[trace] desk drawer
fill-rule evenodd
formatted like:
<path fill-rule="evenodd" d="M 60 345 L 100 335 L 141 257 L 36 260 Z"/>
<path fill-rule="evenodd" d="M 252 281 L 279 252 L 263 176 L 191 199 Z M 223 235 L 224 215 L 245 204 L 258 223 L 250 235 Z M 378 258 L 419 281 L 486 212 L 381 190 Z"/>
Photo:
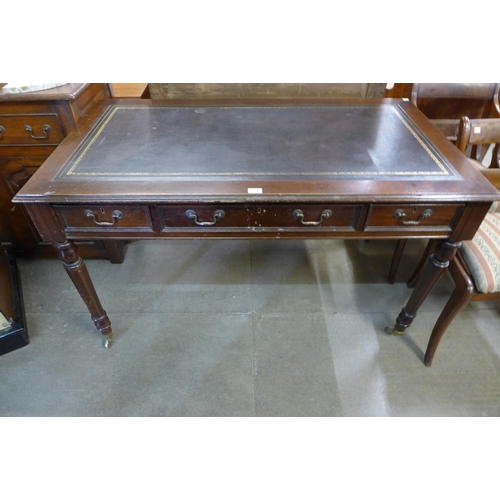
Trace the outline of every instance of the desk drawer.
<path fill-rule="evenodd" d="M 27 114 L 22 115 L 0 115 L 0 146 L 5 145 L 45 145 L 49 144 L 53 145 L 58 144 L 63 140 L 64 134 L 57 115 L 55 114 L 41 114 L 37 115 Z"/>
<path fill-rule="evenodd" d="M 160 226 L 162 231 L 183 230 L 190 230 L 194 229 L 216 231 L 220 230 L 247 227 L 249 218 L 245 204 L 198 204 L 195 203 L 191 204 L 176 204 L 165 206 L 157 206 L 159 216 Z"/>
<path fill-rule="evenodd" d="M 250 225 L 256 227 L 265 227 L 295 229 L 310 231 L 315 231 L 354 230 L 362 207 L 361 205 L 340 205 L 313 203 L 310 204 L 292 203 L 278 205 L 266 204 L 249 206 Z"/>
<path fill-rule="evenodd" d="M 336 230 L 353 231 L 361 210 L 361 205 L 294 204 L 217 204 L 186 204 L 178 205 L 158 206 L 161 231 L 189 231 L 193 229 L 214 232 L 231 230 L 246 231 L 254 233 L 261 231 L 325 231 L 330 232 Z"/>
<path fill-rule="evenodd" d="M 463 204 L 436 205 L 426 204 L 410 204 L 394 205 L 371 205 L 369 211 L 365 227 L 365 231 L 419 231 L 423 230 L 450 231 L 454 226 L 464 207 Z"/>
<path fill-rule="evenodd" d="M 148 206 L 99 205 L 66 206 L 57 204 L 54 208 L 60 219 L 66 232 L 90 232 L 94 233 L 103 232 L 128 232 L 132 230 L 144 232 L 153 232 L 153 225 Z"/>

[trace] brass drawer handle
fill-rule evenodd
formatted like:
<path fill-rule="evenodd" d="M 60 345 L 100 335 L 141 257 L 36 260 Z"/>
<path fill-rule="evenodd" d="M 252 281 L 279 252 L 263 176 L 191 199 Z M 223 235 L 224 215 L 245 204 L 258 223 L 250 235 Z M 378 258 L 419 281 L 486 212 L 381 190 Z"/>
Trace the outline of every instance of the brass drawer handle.
<path fill-rule="evenodd" d="M 304 214 L 302 210 L 298 209 L 295 209 L 292 214 L 295 219 L 299 219 L 300 223 L 301 224 L 307 226 L 320 226 L 324 218 L 328 218 L 332 216 L 332 211 L 328 209 L 323 211 L 320 216 L 320 219 L 317 221 L 304 221 Z"/>
<path fill-rule="evenodd" d="M 217 210 L 214 212 L 213 219 L 212 221 L 200 221 L 198 220 L 197 215 L 194 210 L 189 209 L 185 213 L 186 217 L 190 219 L 194 219 L 195 224 L 199 225 L 200 226 L 211 226 L 215 224 L 216 224 L 217 220 L 222 218 L 225 216 L 225 212 L 222 210 Z"/>
<path fill-rule="evenodd" d="M 123 218 L 123 214 L 122 212 L 118 210 L 114 210 L 111 217 L 112 217 L 112 221 L 109 222 L 105 221 L 98 221 L 96 218 L 96 214 L 91 210 L 86 209 L 88 210 L 83 211 L 88 218 L 92 218 L 95 224 L 99 226 L 111 226 L 115 224 L 116 220 L 122 219 Z"/>
<path fill-rule="evenodd" d="M 399 209 L 394 212 L 394 217 L 400 219 L 401 224 L 406 226 L 413 225 L 418 225 L 424 220 L 430 218 L 433 212 L 432 209 L 428 209 L 424 210 L 418 219 L 419 220 L 413 221 L 406 221 L 405 222 L 406 214 L 403 209 Z"/>
<path fill-rule="evenodd" d="M 45 135 L 43 136 L 37 136 L 33 135 L 32 127 L 28 125 L 25 125 L 24 129 L 25 131 L 30 133 L 30 135 L 33 139 L 42 140 L 47 139 L 50 131 L 51 131 L 51 127 L 49 125 L 45 124 L 42 129 L 42 130 Z"/>
<path fill-rule="evenodd" d="M 2 134 L 6 133 L 5 132 L 5 128 L 2 126 L 0 126 L 0 139 L 2 139 Z"/>

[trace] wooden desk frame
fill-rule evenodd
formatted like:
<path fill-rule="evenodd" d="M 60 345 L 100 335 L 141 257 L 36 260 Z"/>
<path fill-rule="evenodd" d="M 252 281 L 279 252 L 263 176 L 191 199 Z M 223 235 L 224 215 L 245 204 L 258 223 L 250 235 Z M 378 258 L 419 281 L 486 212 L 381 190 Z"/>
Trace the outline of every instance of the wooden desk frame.
<path fill-rule="evenodd" d="M 103 104 L 68 137 L 14 199 L 18 203 L 23 203 L 44 241 L 53 243 L 66 270 L 87 306 L 96 327 L 105 336 L 105 346 L 110 347 L 113 338 L 110 320 L 102 306 L 85 265 L 74 242 L 95 239 L 108 240 L 198 238 L 237 239 L 387 239 L 434 238 L 439 240 L 434 253 L 429 259 L 408 301 L 397 318 L 391 333 L 402 334 L 411 324 L 420 306 L 445 270 L 463 240 L 472 238 L 493 201 L 500 199 L 498 192 L 470 166 L 469 162 L 411 103 L 390 99 L 376 100 L 308 101 L 307 106 L 326 108 L 375 106 L 383 110 L 396 108 L 409 119 L 401 126 L 409 141 L 418 140 L 425 153 L 418 153 L 416 160 L 423 161 L 429 155 L 435 158 L 452 178 L 441 180 L 424 175 L 421 179 L 403 174 L 386 180 L 366 176 L 335 178 L 335 172 L 323 179 L 286 176 L 282 179 L 261 176 L 257 182 L 251 176 L 227 177 L 222 180 L 205 180 L 157 178 L 152 183 L 138 175 L 136 179 L 123 179 L 118 172 L 116 182 L 101 180 L 98 175 L 107 172 L 104 165 L 95 175 L 88 174 L 88 183 L 70 176 L 76 173 L 70 162 L 80 162 L 82 152 L 92 147 L 92 137 L 117 105 L 151 109 L 162 107 L 193 110 L 201 106 L 210 113 L 218 104 L 209 102 L 114 101 Z M 301 105 L 293 100 L 279 103 L 279 108 L 300 109 Z M 387 152 L 394 144 L 394 139 L 386 136 L 383 146 Z M 265 103 L 256 101 L 241 108 L 252 109 Z M 356 124 L 346 119 L 342 124 L 356 131 Z M 433 356 L 427 349 L 425 364 L 430 366 Z"/>

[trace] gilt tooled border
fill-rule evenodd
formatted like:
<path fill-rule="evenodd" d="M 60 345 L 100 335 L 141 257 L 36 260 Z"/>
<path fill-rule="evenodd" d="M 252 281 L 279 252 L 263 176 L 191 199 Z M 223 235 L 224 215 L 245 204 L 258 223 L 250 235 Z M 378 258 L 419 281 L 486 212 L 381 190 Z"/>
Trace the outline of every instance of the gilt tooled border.
<path fill-rule="evenodd" d="M 101 126 L 97 131 L 94 136 L 89 142 L 88 144 L 83 150 L 80 155 L 75 161 L 72 167 L 68 171 L 65 175 L 83 175 L 80 173 L 75 173 L 74 171 L 77 166 L 86 154 L 92 145 L 102 132 L 116 112 L 120 109 L 125 109 L 126 107 L 114 107 L 114 108 L 107 118 L 104 120 Z M 110 175 L 109 173 L 104 175 Z M 127 107 L 129 109 L 132 107 Z"/>
<path fill-rule="evenodd" d="M 111 173 L 101 172 L 74 172 L 77 166 L 85 156 L 90 148 L 100 135 L 118 110 L 129 109 L 147 109 L 139 106 L 115 106 L 96 131 L 91 139 L 81 152 L 65 175 L 86 176 L 100 176 L 104 177 L 111 176 L 139 176 L 170 177 L 186 176 L 191 177 L 212 177 L 235 176 L 245 176 L 247 175 L 258 176 L 357 176 L 429 176 L 452 175 L 431 150 L 408 121 L 410 119 L 407 115 L 400 112 L 400 108 L 391 107 L 391 109 L 430 157 L 438 166 L 440 170 L 436 172 L 422 171 L 365 172 L 316 172 L 312 173 L 298 172 L 234 172 L 200 173 L 173 172 L 148 174 L 143 172 L 130 172 L 126 173 L 122 172 Z M 260 106 L 262 107 L 253 106 L 255 107 L 238 107 L 238 109 L 271 109 L 270 107 Z M 220 106 L 219 109 L 234 109 L 234 107 L 228 106 Z M 281 108 L 287 108 L 290 106 L 273 106 L 272 109 Z M 362 108 L 367 106 L 345 106 L 351 108 Z M 312 107 L 306 107 L 306 109 L 312 109 Z"/>

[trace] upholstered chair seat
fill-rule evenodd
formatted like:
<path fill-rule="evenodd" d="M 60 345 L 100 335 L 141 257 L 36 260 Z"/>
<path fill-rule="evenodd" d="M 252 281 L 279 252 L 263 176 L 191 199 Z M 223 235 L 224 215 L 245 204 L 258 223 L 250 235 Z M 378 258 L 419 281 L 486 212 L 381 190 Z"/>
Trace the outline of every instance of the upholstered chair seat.
<path fill-rule="evenodd" d="M 462 246 L 461 252 L 468 266 L 475 285 L 478 292 L 487 294 L 500 292 L 500 213 L 488 213 L 474 237 L 472 241 L 465 241 Z"/>

